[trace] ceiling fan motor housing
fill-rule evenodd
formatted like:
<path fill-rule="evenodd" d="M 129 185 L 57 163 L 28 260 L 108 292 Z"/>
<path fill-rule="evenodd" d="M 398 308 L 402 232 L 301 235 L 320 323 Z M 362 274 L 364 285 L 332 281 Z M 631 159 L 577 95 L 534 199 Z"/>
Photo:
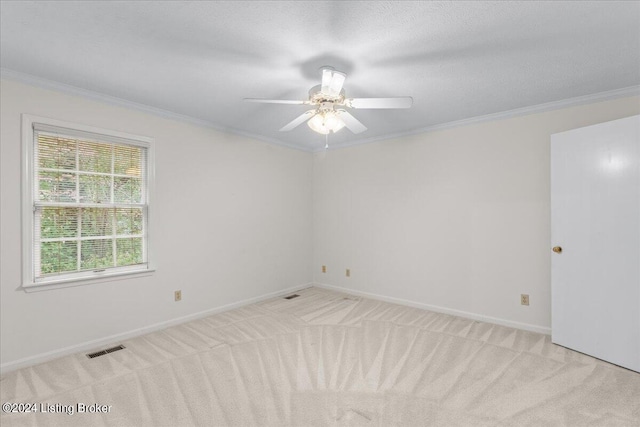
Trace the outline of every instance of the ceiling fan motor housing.
<path fill-rule="evenodd" d="M 325 112 L 334 110 L 334 107 L 335 103 L 330 101 L 326 101 L 319 104 L 318 109 L 319 112 Z"/>
<path fill-rule="evenodd" d="M 340 105 L 344 103 L 345 96 L 345 92 L 343 88 L 337 95 L 332 95 L 322 92 L 321 85 L 316 85 L 309 90 L 309 99 L 312 104 L 316 105 L 326 103 L 335 103 Z"/>

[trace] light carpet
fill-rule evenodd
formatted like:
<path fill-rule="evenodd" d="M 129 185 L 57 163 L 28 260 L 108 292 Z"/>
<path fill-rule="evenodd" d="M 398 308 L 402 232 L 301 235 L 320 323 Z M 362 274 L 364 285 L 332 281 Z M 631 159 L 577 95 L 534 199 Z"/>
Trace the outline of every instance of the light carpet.
<path fill-rule="evenodd" d="M 0 385 L 2 402 L 32 402 L 53 405 L 73 405 L 74 414 L 54 413 L 0 414 L 1 427 L 47 425 L 74 426 L 340 426 L 344 425 L 411 426 L 640 426 L 640 374 L 552 344 L 549 336 L 310 287 L 297 292 L 300 296 L 290 300 L 275 298 L 121 342 L 127 349 L 91 359 L 80 353 L 3 375 Z M 112 405 L 109 413 L 77 413 L 78 403 Z"/>

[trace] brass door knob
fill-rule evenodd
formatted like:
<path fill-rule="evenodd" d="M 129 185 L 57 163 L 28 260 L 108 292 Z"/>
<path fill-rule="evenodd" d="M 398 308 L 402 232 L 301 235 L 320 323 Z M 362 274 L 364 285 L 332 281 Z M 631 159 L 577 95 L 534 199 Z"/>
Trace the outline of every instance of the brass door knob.
<path fill-rule="evenodd" d="M 558 254 L 562 253 L 562 248 L 560 246 L 556 246 L 552 248 L 553 252 L 558 253 Z"/>

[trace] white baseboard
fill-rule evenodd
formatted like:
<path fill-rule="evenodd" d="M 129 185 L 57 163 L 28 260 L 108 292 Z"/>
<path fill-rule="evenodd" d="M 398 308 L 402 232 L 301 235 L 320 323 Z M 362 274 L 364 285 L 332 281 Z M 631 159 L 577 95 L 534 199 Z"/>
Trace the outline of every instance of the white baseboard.
<path fill-rule="evenodd" d="M 182 323 L 201 318 L 218 313 L 223 312 L 272 298 L 288 294 L 312 286 L 397 304 L 463 317 L 471 319 L 529 331 L 550 335 L 551 328 L 523 323 L 437 306 L 386 296 L 320 283 L 310 283 L 291 287 L 285 289 L 199 312 L 157 323 L 140 328 L 94 340 L 89 341 L 24 358 L 14 361 L 0 364 L 0 375 L 8 372 L 41 363 L 67 355 L 94 349 L 113 343 L 149 333 Z"/>
<path fill-rule="evenodd" d="M 313 286 L 341 292 L 373 299 L 427 310 L 471 319 L 480 321 L 539 333 L 549 335 L 551 334 L 551 328 L 542 326 L 524 323 L 498 318 L 478 314 L 459 310 L 411 301 L 403 299 L 375 294 L 327 284 L 313 283 Z"/>
<path fill-rule="evenodd" d="M 89 341 L 24 358 L 18 360 L 0 364 L 0 374 L 4 374 L 14 370 L 38 364 L 67 355 L 94 349 L 113 343 L 167 328 L 174 325 L 209 316 L 218 313 L 227 311 L 244 306 L 297 291 L 314 285 L 309 283 L 291 287 L 281 290 L 218 307 L 157 323 L 125 332 Z"/>

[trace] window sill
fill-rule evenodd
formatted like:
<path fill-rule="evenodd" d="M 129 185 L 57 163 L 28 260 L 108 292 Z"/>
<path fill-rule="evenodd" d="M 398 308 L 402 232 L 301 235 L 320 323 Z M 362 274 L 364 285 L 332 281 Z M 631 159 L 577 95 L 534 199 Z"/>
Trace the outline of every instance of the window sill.
<path fill-rule="evenodd" d="M 82 286 L 92 284 L 107 282 L 137 278 L 151 276 L 155 273 L 156 269 L 144 269 L 146 270 L 121 272 L 117 273 L 107 274 L 97 277 L 92 277 L 70 278 L 50 281 L 43 283 L 35 283 L 23 284 L 19 289 L 27 293 L 38 292 L 71 287 Z"/>

